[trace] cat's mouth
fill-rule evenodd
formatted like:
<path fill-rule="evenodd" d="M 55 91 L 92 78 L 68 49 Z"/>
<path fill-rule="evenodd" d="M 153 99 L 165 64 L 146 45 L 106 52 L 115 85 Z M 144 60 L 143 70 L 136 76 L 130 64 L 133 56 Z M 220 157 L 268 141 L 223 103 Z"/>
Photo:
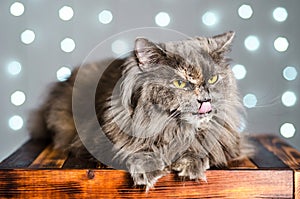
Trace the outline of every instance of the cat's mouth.
<path fill-rule="evenodd" d="M 206 101 L 201 101 L 200 106 L 197 112 L 198 113 L 193 113 L 193 115 L 205 116 L 212 112 L 212 109 L 211 100 L 204 100 Z"/>

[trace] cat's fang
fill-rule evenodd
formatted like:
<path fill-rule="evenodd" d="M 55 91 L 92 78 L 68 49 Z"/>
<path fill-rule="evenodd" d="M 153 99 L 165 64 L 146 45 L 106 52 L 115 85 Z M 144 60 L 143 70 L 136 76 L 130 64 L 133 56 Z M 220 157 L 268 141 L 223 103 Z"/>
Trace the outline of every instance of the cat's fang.
<path fill-rule="evenodd" d="M 212 111 L 212 107 L 210 102 L 208 101 L 206 102 L 201 103 L 201 105 L 198 111 L 199 114 L 203 114 L 208 113 L 211 111 Z"/>

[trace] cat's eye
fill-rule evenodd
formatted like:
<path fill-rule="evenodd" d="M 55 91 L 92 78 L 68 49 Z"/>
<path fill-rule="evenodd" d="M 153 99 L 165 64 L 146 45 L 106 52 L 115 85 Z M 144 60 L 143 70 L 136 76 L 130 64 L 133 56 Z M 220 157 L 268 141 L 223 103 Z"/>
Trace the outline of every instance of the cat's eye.
<path fill-rule="evenodd" d="M 185 88 L 187 84 L 185 81 L 180 80 L 176 80 L 172 82 L 174 83 L 172 84 L 174 84 L 176 88 Z"/>
<path fill-rule="evenodd" d="M 218 78 L 218 75 L 215 75 L 209 79 L 208 82 L 209 84 L 213 84 L 217 82 Z"/>

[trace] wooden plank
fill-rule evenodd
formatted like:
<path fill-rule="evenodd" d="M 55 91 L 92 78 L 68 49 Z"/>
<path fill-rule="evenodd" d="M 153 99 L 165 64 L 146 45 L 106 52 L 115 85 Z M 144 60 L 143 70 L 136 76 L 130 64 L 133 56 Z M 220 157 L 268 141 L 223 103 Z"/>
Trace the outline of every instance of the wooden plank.
<path fill-rule="evenodd" d="M 298 199 L 300 198 L 300 170 L 296 171 L 295 172 L 295 178 L 294 176 L 295 182 L 295 198 Z"/>
<path fill-rule="evenodd" d="M 258 167 L 248 158 L 243 158 L 245 159 L 237 160 L 236 160 L 229 162 L 228 167 L 230 169 L 258 169 Z"/>
<path fill-rule="evenodd" d="M 132 187 L 133 183 L 128 173 L 124 171 L 113 170 L 109 170 L 59 169 L 45 169 L 33 170 L 20 169 L 16 170 L 0 170 L 0 197 L 23 198 L 41 198 L 45 197 L 52 198 L 145 198 L 293 198 L 293 170 L 241 170 L 237 171 L 233 170 L 210 170 L 206 172 L 208 182 L 201 182 L 176 180 L 175 174 L 170 174 L 162 178 L 157 182 L 156 186 L 147 193 L 143 189 Z"/>
<path fill-rule="evenodd" d="M 295 149 L 278 137 L 274 135 L 261 135 L 257 136 L 257 138 L 262 144 L 265 147 L 271 152 L 273 153 L 281 160 L 292 169 L 300 169 L 300 152 Z"/>
<path fill-rule="evenodd" d="M 89 169 L 102 168 L 106 168 L 100 163 L 99 163 L 95 160 L 86 159 L 78 157 L 73 156 L 75 155 L 70 155 L 65 162 L 63 166 L 63 169 Z"/>
<path fill-rule="evenodd" d="M 62 168 L 62 167 L 68 156 L 69 155 L 63 152 L 63 151 L 56 149 L 54 149 L 52 144 L 51 144 L 43 150 L 39 155 L 32 163 L 29 167 L 30 168 Z"/>
<path fill-rule="evenodd" d="M 254 145 L 255 149 L 255 153 L 253 157 L 251 157 L 251 159 L 260 169 L 264 169 L 281 168 L 281 169 L 288 168 L 288 166 L 282 161 L 273 153 L 266 149 L 261 143 L 257 137 L 251 137 L 250 140 L 253 145 Z"/>
<path fill-rule="evenodd" d="M 23 145 L 11 155 L 6 159 L 0 163 L 0 168 L 27 168 L 34 160 L 38 155 L 49 143 L 49 141 L 47 140 L 30 140 Z"/>

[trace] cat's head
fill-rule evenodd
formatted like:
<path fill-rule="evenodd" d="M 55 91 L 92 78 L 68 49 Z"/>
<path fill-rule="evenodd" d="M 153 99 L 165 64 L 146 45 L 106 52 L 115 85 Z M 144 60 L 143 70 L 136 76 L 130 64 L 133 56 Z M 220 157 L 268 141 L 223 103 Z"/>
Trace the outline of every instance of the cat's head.
<path fill-rule="evenodd" d="M 197 129 L 205 128 L 210 123 L 216 123 L 225 122 L 233 128 L 237 128 L 235 124 L 240 117 L 238 113 L 241 106 L 237 93 L 236 82 L 225 54 L 230 51 L 232 41 L 234 37 L 234 32 L 228 32 L 223 34 L 212 37 L 197 37 L 182 41 L 170 42 L 157 44 L 144 38 L 138 38 L 135 43 L 134 60 L 135 63 L 127 66 L 124 71 L 124 77 L 122 92 L 123 104 L 131 110 L 134 118 L 136 109 L 142 109 L 146 118 L 154 120 L 155 114 L 159 114 L 174 118 L 178 117 L 182 121 L 191 124 Z"/>

